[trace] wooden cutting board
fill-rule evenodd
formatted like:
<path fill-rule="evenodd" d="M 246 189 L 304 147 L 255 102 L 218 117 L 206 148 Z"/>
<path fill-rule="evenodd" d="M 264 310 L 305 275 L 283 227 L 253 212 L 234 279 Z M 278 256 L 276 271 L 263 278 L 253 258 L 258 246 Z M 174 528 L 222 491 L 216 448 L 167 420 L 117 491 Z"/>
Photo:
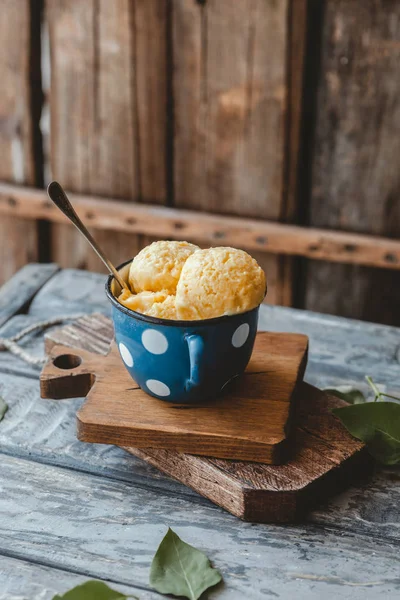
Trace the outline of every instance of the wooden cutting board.
<path fill-rule="evenodd" d="M 258 333 L 250 364 L 243 375 L 232 382 L 216 400 L 195 404 L 173 404 L 149 396 L 134 382 L 125 368 L 114 342 L 106 356 L 76 349 L 73 354 L 68 346 L 59 344 L 51 347 L 49 360 L 41 375 L 41 391 L 43 397 L 51 398 L 87 396 L 87 400 L 77 414 L 79 439 L 88 442 L 114 444 L 139 448 L 159 448 L 200 455 L 278 464 L 286 460 L 289 446 L 288 437 L 290 433 L 293 409 L 299 385 L 302 381 L 307 359 L 308 337 L 296 334 Z"/>
<path fill-rule="evenodd" d="M 190 487 L 236 516 L 252 522 L 274 522 L 279 523 L 295 521 L 303 517 L 306 511 L 332 494 L 336 493 L 368 471 L 371 463 L 363 444 L 350 436 L 331 413 L 331 408 L 346 404 L 337 398 L 328 396 L 310 385 L 302 383 L 297 403 L 296 425 L 293 438 L 293 455 L 287 464 L 276 466 L 202 457 L 160 449 L 136 449 L 129 446 L 125 449 Z M 84 317 L 72 324 L 46 334 L 46 350 L 49 354 L 55 345 L 62 345 L 68 348 L 85 350 L 91 354 L 107 355 L 113 334 L 111 321 L 102 315 L 97 314 Z M 68 397 L 68 385 L 65 389 L 65 397 Z"/>

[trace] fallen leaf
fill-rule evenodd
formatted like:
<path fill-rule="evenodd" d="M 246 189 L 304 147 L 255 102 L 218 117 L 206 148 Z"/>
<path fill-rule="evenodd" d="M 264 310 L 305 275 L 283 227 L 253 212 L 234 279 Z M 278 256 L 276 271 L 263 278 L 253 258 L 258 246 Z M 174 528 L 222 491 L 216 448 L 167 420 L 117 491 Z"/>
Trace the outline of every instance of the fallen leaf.
<path fill-rule="evenodd" d="M 361 404 L 366 402 L 366 399 L 363 393 L 359 390 L 350 386 L 339 386 L 336 388 L 329 388 L 322 390 L 329 395 L 333 395 L 351 404 Z"/>
<path fill-rule="evenodd" d="M 162 594 L 172 594 L 176 596 L 183 596 L 191 600 L 197 600 L 204 591 L 220 582 L 222 578 L 218 570 L 211 567 L 209 560 L 205 554 L 181 540 L 177 534 L 169 528 L 167 533 L 161 542 L 152 562 L 150 576 L 150 585 Z"/>
<path fill-rule="evenodd" d="M 368 449 L 372 456 L 382 463 L 388 465 L 393 465 L 400 462 L 400 404 L 393 402 L 369 402 L 367 403 L 333 409 L 333 413 L 340 419 L 345 427 L 353 436 L 367 444 Z"/>
<path fill-rule="evenodd" d="M 128 597 L 121 593 L 111 589 L 104 583 L 100 581 L 90 580 L 70 590 L 61 596 L 57 595 L 53 597 L 53 600 L 127 600 Z"/>

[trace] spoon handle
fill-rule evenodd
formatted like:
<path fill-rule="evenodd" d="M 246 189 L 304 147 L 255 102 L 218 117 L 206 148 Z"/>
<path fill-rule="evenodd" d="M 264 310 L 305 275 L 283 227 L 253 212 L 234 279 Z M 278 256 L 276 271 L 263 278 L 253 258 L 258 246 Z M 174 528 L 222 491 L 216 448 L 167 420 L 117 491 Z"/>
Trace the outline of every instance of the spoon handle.
<path fill-rule="evenodd" d="M 65 192 L 61 186 L 57 181 L 52 181 L 47 188 L 47 192 L 50 198 L 55 204 L 75 226 L 86 239 L 110 272 L 112 273 L 122 288 L 129 289 L 128 285 L 122 278 L 114 266 L 104 254 L 78 216 L 70 202 Z"/>

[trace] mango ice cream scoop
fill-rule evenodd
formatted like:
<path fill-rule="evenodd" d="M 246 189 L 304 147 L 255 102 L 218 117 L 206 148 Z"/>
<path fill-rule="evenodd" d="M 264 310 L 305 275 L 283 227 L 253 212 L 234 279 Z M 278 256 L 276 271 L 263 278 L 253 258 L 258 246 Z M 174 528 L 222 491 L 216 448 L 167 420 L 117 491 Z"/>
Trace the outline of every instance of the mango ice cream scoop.
<path fill-rule="evenodd" d="M 198 250 L 189 257 L 185 263 L 177 286 L 176 297 L 176 308 L 178 319 L 187 320 L 209 319 L 225 315 L 233 315 L 249 311 L 261 303 L 266 293 L 266 281 L 265 274 L 255 259 L 243 250 L 227 247 L 217 247 L 204 250 Z"/>
<path fill-rule="evenodd" d="M 188 242 L 160 241 L 153 243 L 140 251 L 131 264 L 129 272 L 129 280 L 133 293 L 124 289 L 118 299 L 120 303 L 134 311 L 158 318 L 174 320 L 201 320 L 247 312 L 258 306 L 262 301 L 266 292 L 266 280 L 264 272 L 255 259 L 243 250 L 227 247 L 220 247 L 203 250 Z"/>
<path fill-rule="evenodd" d="M 182 269 L 188 257 L 200 248 L 199 247 L 184 241 L 157 241 L 142 249 L 133 260 L 130 268 L 129 277 L 129 281 L 132 289 L 137 293 L 145 291 L 156 292 L 165 292 L 168 294 L 175 294 Z"/>

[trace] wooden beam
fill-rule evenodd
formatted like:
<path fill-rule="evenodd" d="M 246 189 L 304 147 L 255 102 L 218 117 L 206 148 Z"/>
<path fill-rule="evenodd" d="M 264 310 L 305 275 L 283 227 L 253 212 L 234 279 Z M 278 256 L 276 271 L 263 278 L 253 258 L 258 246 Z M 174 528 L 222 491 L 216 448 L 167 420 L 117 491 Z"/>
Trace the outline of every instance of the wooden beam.
<path fill-rule="evenodd" d="M 193 211 L 148 205 L 74 194 L 69 195 L 78 213 L 87 225 L 95 229 L 136 234 L 144 234 L 164 239 L 186 239 L 213 245 L 229 245 L 278 254 L 302 256 L 319 260 L 372 266 L 400 270 L 400 240 L 357 234 L 302 227 L 267 221 L 215 215 Z M 54 223 L 66 223 L 66 217 L 48 200 L 46 191 L 0 183 L 0 214 L 34 220 L 45 219 Z"/>

